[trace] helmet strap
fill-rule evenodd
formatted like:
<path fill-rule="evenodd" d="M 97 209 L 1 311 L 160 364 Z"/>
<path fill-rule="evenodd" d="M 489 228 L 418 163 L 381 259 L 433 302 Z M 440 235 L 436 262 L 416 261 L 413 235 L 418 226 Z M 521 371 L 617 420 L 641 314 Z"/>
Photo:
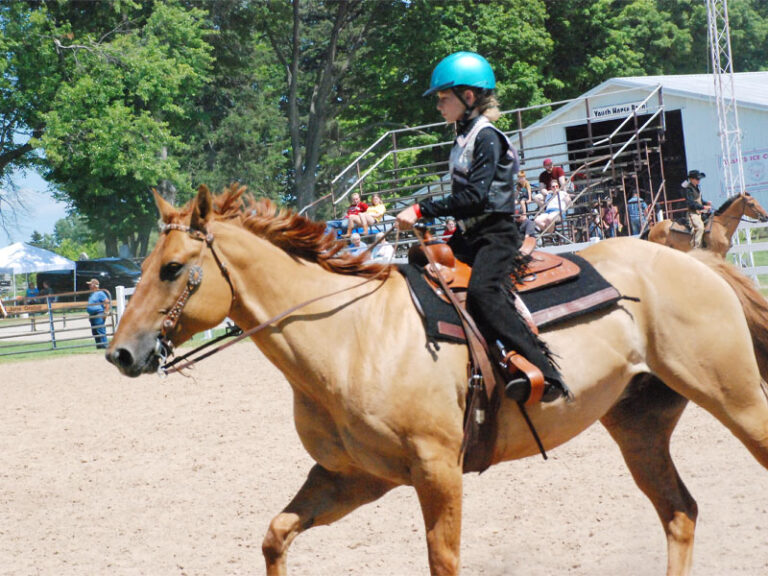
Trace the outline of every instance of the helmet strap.
<path fill-rule="evenodd" d="M 461 124 L 465 124 L 470 121 L 470 117 L 476 106 L 477 98 L 476 96 L 474 105 L 470 106 L 464 98 L 462 92 L 468 88 L 464 87 L 453 87 L 452 90 L 461 103 L 464 105 L 465 109 L 462 117 L 460 121 Z"/>

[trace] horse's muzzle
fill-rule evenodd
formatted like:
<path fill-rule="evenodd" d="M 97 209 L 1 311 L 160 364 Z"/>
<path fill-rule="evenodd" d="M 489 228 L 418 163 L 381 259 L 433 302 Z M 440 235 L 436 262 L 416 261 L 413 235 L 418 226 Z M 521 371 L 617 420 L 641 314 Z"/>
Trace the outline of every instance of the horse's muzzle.
<path fill-rule="evenodd" d="M 157 372 L 165 363 L 169 350 L 167 345 L 158 337 L 153 340 L 149 340 L 153 345 L 144 345 L 140 343 L 135 346 L 114 346 L 109 348 L 106 354 L 106 359 L 120 370 L 125 376 L 136 377 L 142 374 Z"/>

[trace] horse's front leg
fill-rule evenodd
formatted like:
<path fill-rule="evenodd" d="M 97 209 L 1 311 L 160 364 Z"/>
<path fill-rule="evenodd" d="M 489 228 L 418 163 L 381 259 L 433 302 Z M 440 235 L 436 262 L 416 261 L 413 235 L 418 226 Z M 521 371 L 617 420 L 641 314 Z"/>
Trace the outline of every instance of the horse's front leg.
<path fill-rule="evenodd" d="M 429 556 L 430 572 L 432 576 L 456 576 L 459 572 L 462 505 L 462 474 L 461 465 L 457 463 L 455 455 L 442 459 L 432 454 L 430 460 L 421 462 L 413 468 L 412 478 L 421 506 L 425 524 Z"/>
<path fill-rule="evenodd" d="M 315 525 L 327 525 L 341 518 L 361 505 L 374 501 L 396 486 L 374 477 L 362 474 L 353 476 L 331 472 L 316 464 L 310 472 L 303 486 L 286 508 L 272 520 L 262 545 L 268 576 L 283 576 L 287 575 L 286 558 L 288 549 L 292 541 L 298 534 Z"/>

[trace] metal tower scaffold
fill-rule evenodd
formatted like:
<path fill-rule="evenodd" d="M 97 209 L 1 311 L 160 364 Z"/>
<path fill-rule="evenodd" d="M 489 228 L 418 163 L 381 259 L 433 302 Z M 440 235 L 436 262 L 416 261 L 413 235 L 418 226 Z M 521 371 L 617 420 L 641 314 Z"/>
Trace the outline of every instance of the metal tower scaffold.
<path fill-rule="evenodd" d="M 724 180 L 726 194 L 729 198 L 746 190 L 743 168 L 741 145 L 741 132 L 739 124 L 734 85 L 733 66 L 728 15 L 727 0 L 707 0 L 709 40 L 712 61 L 718 119 L 721 144 Z"/>

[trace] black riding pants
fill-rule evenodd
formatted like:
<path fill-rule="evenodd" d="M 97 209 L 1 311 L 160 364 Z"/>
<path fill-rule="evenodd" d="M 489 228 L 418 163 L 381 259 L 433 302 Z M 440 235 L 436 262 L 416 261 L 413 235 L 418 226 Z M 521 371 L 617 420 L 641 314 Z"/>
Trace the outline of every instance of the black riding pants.
<path fill-rule="evenodd" d="M 498 214 L 490 217 L 478 225 L 479 231 L 462 234 L 457 232 L 449 243 L 460 259 L 472 265 L 472 273 L 468 287 L 467 308 L 490 347 L 496 352 L 496 340 L 500 341 L 507 351 L 514 350 L 536 365 L 549 382 L 563 382 L 559 372 L 544 352 L 537 337 L 532 333 L 525 321 L 516 311 L 510 293 L 510 275 L 515 269 L 520 243 L 518 229 L 513 216 Z"/>

